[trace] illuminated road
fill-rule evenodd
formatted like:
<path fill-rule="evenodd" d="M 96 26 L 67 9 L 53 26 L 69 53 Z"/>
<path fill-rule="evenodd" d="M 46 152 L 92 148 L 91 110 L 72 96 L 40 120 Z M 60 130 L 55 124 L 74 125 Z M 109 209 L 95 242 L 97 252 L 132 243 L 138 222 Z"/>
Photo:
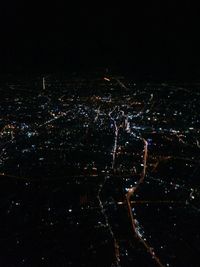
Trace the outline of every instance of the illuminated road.
<path fill-rule="evenodd" d="M 120 82 L 119 78 L 112 77 L 113 80 L 117 81 L 117 82 L 122 89 L 124 89 L 128 90 L 128 89 L 125 84 L 121 81 Z"/>
<path fill-rule="evenodd" d="M 138 230 L 137 223 L 136 225 L 136 220 L 134 219 L 131 205 L 132 204 L 131 199 L 134 195 L 135 192 L 144 181 L 146 173 L 147 164 L 148 150 L 148 144 L 146 140 L 144 139 L 142 139 L 144 143 L 144 148 L 143 165 L 143 169 L 139 180 L 136 186 L 130 188 L 125 196 L 126 204 L 127 202 L 128 211 L 131 222 L 132 228 L 134 235 L 135 238 L 141 242 L 153 259 L 159 267 L 164 267 L 160 260 L 156 255 L 153 248 L 148 245 L 147 243 L 142 237 Z"/>
<path fill-rule="evenodd" d="M 101 201 L 100 195 L 105 184 L 109 178 L 109 176 L 105 176 L 105 178 L 102 184 L 100 184 L 99 189 L 97 194 L 97 198 L 99 202 L 99 205 L 101 209 L 101 211 L 104 217 L 106 222 L 106 226 L 107 226 L 112 237 L 114 242 L 115 258 L 113 263 L 115 267 L 120 267 L 120 256 L 119 245 L 113 231 L 108 218 L 105 212 L 105 211 L 102 200 Z M 116 108 L 116 106 L 109 114 L 110 119 L 112 120 L 115 128 L 115 132 L 114 145 L 112 153 L 113 157 L 112 162 L 112 168 L 114 171 L 115 163 L 116 153 L 118 141 L 118 128 L 117 124 L 115 120 L 111 115 L 112 113 Z M 97 115 L 95 118 L 94 122 L 96 122 L 98 118 L 100 111 L 100 106 L 97 111 Z"/>
<path fill-rule="evenodd" d="M 55 114 L 54 118 L 51 119 L 39 125 L 38 128 L 40 128 L 44 126 L 57 120 L 63 117 L 67 116 L 67 114 L 71 111 L 66 111 L 68 112 L 62 112 L 62 114 L 56 116 Z"/>
<path fill-rule="evenodd" d="M 112 117 L 112 113 L 116 110 L 117 106 L 113 109 L 113 110 L 108 113 L 110 114 L 108 114 L 111 120 L 113 121 L 115 132 L 114 145 L 112 153 L 113 157 L 112 164 L 112 168 L 114 171 L 115 166 L 115 162 L 117 149 L 118 141 L 118 136 L 119 128 L 118 128 L 116 120 Z"/>
<path fill-rule="evenodd" d="M 97 110 L 97 114 L 94 120 L 94 122 L 97 122 L 100 112 L 100 105 Z"/>
<path fill-rule="evenodd" d="M 107 215 L 106 215 L 104 207 L 100 197 L 101 192 L 108 178 L 109 177 L 105 177 L 105 179 L 103 183 L 99 186 L 98 195 L 97 193 L 97 198 L 99 202 L 99 205 L 101 209 L 101 211 L 104 217 L 106 222 L 106 226 L 107 226 L 112 237 L 114 242 L 115 256 L 114 262 L 115 261 L 113 264 L 117 267 L 120 267 L 120 258 L 119 245 L 116 238 L 115 237 L 114 233 L 110 224 L 109 225 L 109 221 Z"/>
<path fill-rule="evenodd" d="M 125 200 L 128 208 L 128 215 L 131 221 L 132 228 L 134 235 L 135 238 L 141 242 L 147 251 L 148 252 L 159 267 L 164 267 L 160 260 L 155 254 L 153 248 L 149 246 L 145 240 L 143 239 L 138 230 L 138 225 L 137 227 L 136 221 L 133 216 L 132 209 L 133 201 L 132 203 L 131 199 L 134 195 L 135 192 L 144 181 L 146 174 L 147 165 L 148 149 L 148 142 L 143 138 L 142 140 L 144 144 L 143 166 L 143 169 L 139 180 L 136 185 L 136 186 L 129 188 L 128 191 L 125 196 Z M 112 116 L 112 112 L 116 110 L 116 106 L 110 113 L 109 111 L 109 116 L 113 122 L 114 123 L 115 133 L 114 145 L 113 150 L 113 154 L 112 169 L 115 170 L 115 164 L 116 154 L 118 142 L 118 133 L 119 129 L 117 125 L 116 121 Z M 125 116 L 124 111 L 121 111 L 123 118 L 124 116 L 125 126 L 124 124 L 125 129 L 129 134 L 131 131 L 127 116 Z M 127 89 L 127 87 L 121 82 L 117 79 L 115 79 L 118 83 L 123 89 Z M 119 255 L 119 246 L 117 246 L 118 248 L 116 255 Z M 153 95 L 151 95 L 151 100 L 153 99 Z M 103 205 L 101 201 L 102 208 L 103 210 Z M 115 257 L 118 258 L 119 260 L 119 257 Z M 100 197 L 99 200 L 100 202 Z"/>

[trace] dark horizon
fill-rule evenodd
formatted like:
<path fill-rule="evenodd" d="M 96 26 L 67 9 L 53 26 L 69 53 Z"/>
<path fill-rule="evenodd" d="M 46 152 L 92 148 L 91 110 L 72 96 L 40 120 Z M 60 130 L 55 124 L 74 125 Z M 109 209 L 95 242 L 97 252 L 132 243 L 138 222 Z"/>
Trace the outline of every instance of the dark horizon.
<path fill-rule="evenodd" d="M 58 4 L 42 6 L 19 4 L 3 3 L 1 11 L 1 26 L 0 31 L 2 39 L 0 46 L 0 73 L 7 73 L 78 71 L 92 70 L 99 68 L 108 68 L 130 73 L 137 76 L 145 76 L 149 75 L 155 77 L 193 79 L 198 79 L 200 72 L 200 58 L 198 36 L 198 16 L 196 8 L 190 4 L 180 6 L 173 4 L 160 5 L 150 4 L 143 6 L 128 6 L 124 4 L 120 6 L 115 5 L 111 8 L 102 5 L 95 7 L 70 7 L 66 5 Z"/>

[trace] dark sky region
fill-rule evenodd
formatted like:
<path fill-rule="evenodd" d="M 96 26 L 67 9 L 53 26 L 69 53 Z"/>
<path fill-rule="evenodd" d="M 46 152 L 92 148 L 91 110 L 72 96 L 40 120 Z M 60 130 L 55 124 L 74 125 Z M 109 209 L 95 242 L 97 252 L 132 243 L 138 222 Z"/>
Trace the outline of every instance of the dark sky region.
<path fill-rule="evenodd" d="M 183 77 L 200 75 L 200 45 L 198 41 L 199 29 L 199 10 L 188 1 L 184 4 L 175 4 L 175 1 L 159 1 L 160 5 L 154 1 L 132 1 L 133 5 L 123 2 L 110 5 L 99 1 L 93 1 L 93 5 L 81 5 L 77 2 L 70 6 L 67 1 L 41 4 L 33 1 L 22 2 L 8 0 L 0 5 L 0 72 L 47 71 L 83 70 L 101 67 L 109 67 L 139 74 L 166 75 L 178 75 Z"/>

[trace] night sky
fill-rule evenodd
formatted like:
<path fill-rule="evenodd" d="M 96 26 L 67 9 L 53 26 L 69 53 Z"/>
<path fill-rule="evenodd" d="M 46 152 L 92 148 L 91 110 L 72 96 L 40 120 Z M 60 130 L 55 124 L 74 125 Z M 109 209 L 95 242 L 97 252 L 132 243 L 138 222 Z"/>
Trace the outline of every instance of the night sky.
<path fill-rule="evenodd" d="M 40 5 L 28 0 L 24 3 L 17 1 L 7 1 L 1 5 L 0 16 L 0 32 L 1 36 L 0 49 L 0 72 L 42 71 L 79 70 L 93 69 L 100 67 L 109 67 L 139 74 L 166 75 L 173 75 L 198 77 L 200 73 L 200 57 L 198 37 L 199 33 L 199 21 L 198 10 L 188 2 L 186 4 L 176 5 L 171 1 L 163 5 L 145 3 L 130 5 L 124 3 L 107 6 L 104 2 L 96 2 L 91 6 L 81 6 L 77 3 L 69 6 L 62 2 L 48 3 Z"/>

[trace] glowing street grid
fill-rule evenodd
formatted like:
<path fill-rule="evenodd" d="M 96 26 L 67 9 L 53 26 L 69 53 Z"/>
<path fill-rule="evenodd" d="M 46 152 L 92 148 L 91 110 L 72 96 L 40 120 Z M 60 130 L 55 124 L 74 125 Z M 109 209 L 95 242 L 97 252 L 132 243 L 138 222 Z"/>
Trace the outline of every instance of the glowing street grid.
<path fill-rule="evenodd" d="M 0 226 L 1 266 L 112 266 L 122 267 L 137 266 L 167 266 L 192 267 L 199 266 L 200 240 L 199 226 L 200 216 L 199 196 L 200 174 L 200 95 L 199 84 L 191 84 L 140 82 L 119 76 L 93 74 L 85 77 L 73 76 L 66 78 L 62 76 L 29 77 L 23 78 L 10 77 L 9 81 L 0 81 L 0 183 L 1 215 Z"/>

